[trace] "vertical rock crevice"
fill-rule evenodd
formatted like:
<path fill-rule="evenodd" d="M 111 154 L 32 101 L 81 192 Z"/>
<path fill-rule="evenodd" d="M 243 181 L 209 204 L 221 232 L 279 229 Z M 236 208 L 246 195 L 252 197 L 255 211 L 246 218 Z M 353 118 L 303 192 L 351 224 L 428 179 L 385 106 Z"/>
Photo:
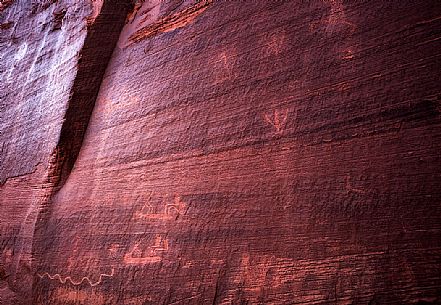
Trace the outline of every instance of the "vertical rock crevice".
<path fill-rule="evenodd" d="M 69 96 L 67 107 L 64 115 L 57 143 L 50 157 L 46 174 L 41 189 L 41 195 L 38 199 L 39 202 L 31 215 L 26 220 L 28 228 L 33 230 L 31 242 L 32 246 L 31 254 L 33 265 L 33 273 L 37 270 L 40 262 L 46 257 L 47 228 L 51 213 L 51 206 L 52 198 L 64 184 L 73 168 L 80 151 L 85 133 L 94 107 L 105 71 L 119 37 L 122 28 L 132 5 L 130 0 L 120 1 L 105 0 L 101 2 L 99 12 L 87 20 L 87 33 L 79 55 L 77 70 Z"/>
<path fill-rule="evenodd" d="M 122 1 L 117 1 L 105 0 L 102 5 L 101 10 L 93 22 L 88 22 L 87 35 L 82 49 L 79 56 L 78 69 L 76 77 L 74 81 L 66 112 L 63 121 L 58 142 L 56 147 L 51 157 L 51 167 L 48 174 L 48 178 L 53 184 L 55 190 L 63 185 L 72 170 L 80 150 L 87 127 L 92 113 L 104 74 L 118 39 L 125 20 L 130 8 L 130 0 Z"/>
<path fill-rule="evenodd" d="M 45 195 L 44 205 L 46 209 L 42 207 L 42 211 L 47 209 L 50 204 L 51 197 L 63 186 L 73 168 L 80 151 L 85 133 L 90 119 L 105 71 L 119 37 L 120 33 L 131 7 L 131 0 L 119 1 L 106 0 L 102 4 L 101 10 L 93 21 L 88 20 L 87 33 L 82 50 L 79 55 L 77 75 L 74 80 L 59 136 L 57 144 L 50 157 L 45 184 L 51 191 Z M 44 222 L 39 222 L 39 226 L 44 226 Z"/>

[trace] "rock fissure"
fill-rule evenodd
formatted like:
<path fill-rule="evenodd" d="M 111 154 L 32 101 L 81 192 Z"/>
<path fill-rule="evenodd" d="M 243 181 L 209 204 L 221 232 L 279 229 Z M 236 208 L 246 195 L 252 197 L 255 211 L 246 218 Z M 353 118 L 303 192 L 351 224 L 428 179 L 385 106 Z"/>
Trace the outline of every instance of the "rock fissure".
<path fill-rule="evenodd" d="M 93 16 L 87 18 L 86 35 L 78 56 L 77 68 L 70 91 L 57 142 L 53 151 L 48 160 L 47 167 L 43 174 L 40 188 L 36 190 L 36 196 L 29 205 L 20 226 L 14 246 L 14 254 L 9 269 L 11 275 L 9 280 L 12 291 L 16 290 L 16 285 L 25 278 L 30 279 L 30 277 L 23 275 L 23 267 L 30 271 L 34 267 L 38 268 L 39 261 L 34 258 L 45 252 L 40 246 L 46 238 L 48 220 L 50 219 L 52 198 L 62 187 L 73 168 L 81 148 L 83 140 L 108 63 L 116 45 L 119 35 L 131 6 L 131 0 L 121 1 L 105 0 L 99 8 L 99 12 L 93 12 Z M 62 32 L 63 24 L 67 9 L 62 7 L 54 10 L 51 31 Z M 2 181 L 3 186 L 8 179 L 26 176 L 30 177 L 43 161 L 39 161 L 32 171 L 9 177 Z M 20 291 L 23 303 L 30 302 L 30 292 Z M 33 286 L 22 282 L 19 291 Z M 12 1 L 2 2 L 0 9 L 12 3 Z M 79 282 L 88 281 L 91 286 L 96 285 L 86 277 Z M 101 283 L 101 278 L 109 275 L 103 274 L 97 283 Z M 49 5 L 42 10 L 49 8 Z"/>

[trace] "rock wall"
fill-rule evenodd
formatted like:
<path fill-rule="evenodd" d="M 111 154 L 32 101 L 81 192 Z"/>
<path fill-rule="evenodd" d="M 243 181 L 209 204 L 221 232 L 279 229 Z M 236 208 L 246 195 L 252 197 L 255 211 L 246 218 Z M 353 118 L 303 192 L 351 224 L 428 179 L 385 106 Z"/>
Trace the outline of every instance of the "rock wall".
<path fill-rule="evenodd" d="M 129 1 L 108 1 L 104 3 L 97 1 L 51 1 L 3 1 L 0 8 L 1 40 L 0 57 L 1 85 L 0 166 L 0 255 L 0 304 L 32 304 L 32 284 L 36 275 L 35 268 L 36 257 L 33 253 L 34 236 L 40 226 L 49 206 L 53 195 L 59 189 L 71 170 L 80 149 L 82 140 L 99 90 L 103 75 L 131 5 Z"/>
<path fill-rule="evenodd" d="M 0 23 L 1 120 L 0 191 L 0 299 L 6 304 L 430 304 L 441 303 L 441 189 L 440 48 L 441 6 L 435 1 L 159 1 L 31 1 L 2 1 Z"/>

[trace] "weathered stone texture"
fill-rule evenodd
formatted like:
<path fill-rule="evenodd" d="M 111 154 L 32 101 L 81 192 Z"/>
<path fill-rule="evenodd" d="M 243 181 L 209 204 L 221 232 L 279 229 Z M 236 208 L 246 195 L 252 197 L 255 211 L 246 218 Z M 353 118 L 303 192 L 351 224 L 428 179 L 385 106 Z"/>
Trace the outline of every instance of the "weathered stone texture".
<path fill-rule="evenodd" d="M 144 1 L 136 4 L 126 20 L 104 76 L 89 80 L 96 68 L 88 69 L 87 63 L 105 63 L 98 52 L 90 50 L 83 67 L 77 59 L 65 62 L 67 74 L 54 83 L 48 80 L 41 85 L 40 109 L 28 100 L 34 85 L 24 88 L 22 78 L 40 82 L 36 70 L 5 74 L 14 84 L 2 100 L 2 136 L 5 152 L 1 166 L 2 179 L 35 171 L 32 175 L 9 179 L 1 188 L 1 250 L 5 274 L 10 274 L 23 232 L 23 216 L 32 204 L 36 193 L 43 194 L 32 233 L 32 257 L 25 273 L 33 283 L 31 297 L 34 304 L 437 304 L 441 303 L 441 188 L 440 49 L 441 6 L 435 1 Z M 107 27 L 91 38 L 81 31 L 72 41 L 46 40 L 53 56 L 70 48 L 84 52 L 103 45 L 108 40 Z M 91 24 L 108 21 L 108 26 L 123 20 L 110 0 L 98 7 Z M 20 49 L 8 41 L 0 54 L 9 58 L 1 68 L 8 73 Z M 0 277 L 0 297 L 18 298 L 17 283 Z M 64 81 L 68 88 L 56 97 L 51 95 Z M 77 19 L 65 33 L 71 35 L 80 27 Z M 13 4 L 4 11 L 13 16 L 2 21 L 15 21 Z M 35 41 L 46 35 L 32 29 Z M 52 68 L 51 57 L 40 63 Z M 115 40 L 119 29 L 118 25 L 110 36 Z M 20 38 L 21 42 L 33 43 L 31 38 Z M 37 14 L 44 15 L 57 3 Z M 111 42 L 103 50 L 114 49 Z M 32 131 L 43 138 L 30 136 Z"/>
<path fill-rule="evenodd" d="M 128 5 L 121 2 L 102 5 L 96 1 L 23 1 L 2 2 L 0 24 L 4 25 L 0 33 L 0 71 L 1 75 L 0 90 L 1 99 L 0 140 L 1 153 L 0 158 L 0 235 L 2 260 L 0 266 L 0 271 L 5 273 L 4 278 L 0 278 L 0 300 L 6 304 L 18 303 L 29 304 L 32 299 L 32 283 L 36 275 L 32 248 L 38 215 L 46 210 L 52 196 L 68 174 L 78 153 L 85 130 L 98 92 L 102 77 L 126 16 Z"/>

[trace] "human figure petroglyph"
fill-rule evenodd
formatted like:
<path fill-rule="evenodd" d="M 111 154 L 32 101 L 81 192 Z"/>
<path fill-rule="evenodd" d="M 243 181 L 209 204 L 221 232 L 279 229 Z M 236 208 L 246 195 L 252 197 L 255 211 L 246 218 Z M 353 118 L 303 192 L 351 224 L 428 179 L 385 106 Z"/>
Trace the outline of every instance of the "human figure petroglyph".
<path fill-rule="evenodd" d="M 347 20 L 344 7 L 342 0 L 327 0 L 331 6 L 329 15 L 327 23 L 326 31 L 330 33 L 336 32 L 344 33 L 348 36 L 352 36 L 357 28 L 355 24 Z M 348 46 L 339 51 L 341 53 L 340 58 L 343 60 L 350 60 L 354 58 L 355 54 L 353 46 Z"/>
<path fill-rule="evenodd" d="M 265 121 L 275 128 L 275 130 L 279 133 L 282 131 L 285 126 L 287 120 L 288 112 L 287 110 L 284 111 L 274 110 L 274 112 L 272 116 L 271 116 L 266 113 L 265 112 L 264 117 Z"/>
<path fill-rule="evenodd" d="M 154 209 L 149 203 L 145 203 L 141 209 L 141 210 L 135 213 L 136 218 L 150 218 L 156 214 Z"/>
<path fill-rule="evenodd" d="M 342 0 L 330 0 L 326 1 L 329 2 L 331 6 L 329 16 L 327 22 L 328 25 L 327 28 L 328 31 L 333 31 L 332 27 L 336 25 L 342 25 L 348 28 L 352 35 L 354 31 L 355 33 L 356 28 L 355 24 L 352 23 L 347 20 Z"/>
<path fill-rule="evenodd" d="M 148 197 L 142 207 L 139 211 L 135 212 L 135 217 L 138 218 L 148 218 L 148 216 L 154 214 L 155 212 L 155 210 L 152 205 L 151 202 L 153 194 L 153 192 L 150 192 Z"/>
<path fill-rule="evenodd" d="M 141 259 L 141 263 L 143 258 L 143 253 L 139 246 L 139 243 L 136 243 L 124 256 L 124 260 L 126 263 L 130 263 L 135 264 L 133 263 L 138 263 L 139 259 Z"/>
<path fill-rule="evenodd" d="M 314 31 L 318 29 L 324 22 L 326 25 L 326 30 L 329 34 L 336 31 L 347 30 L 350 32 L 347 34 L 351 35 L 355 32 L 356 28 L 357 28 L 355 24 L 347 20 L 346 14 L 342 0 L 322 0 L 326 3 L 329 3 L 330 7 L 330 11 L 328 16 L 325 21 L 321 20 L 315 20 L 310 23 L 309 26 L 310 31 Z"/>
<path fill-rule="evenodd" d="M 246 293 L 254 294 L 263 290 L 265 286 L 276 287 L 280 286 L 281 282 L 279 274 L 281 270 L 277 266 L 277 260 L 275 256 L 270 256 L 266 255 L 260 256 L 252 256 L 248 253 L 243 253 L 241 258 L 239 267 L 240 271 L 235 277 L 233 281 L 237 283 L 244 283 L 247 288 L 244 289 Z"/>
<path fill-rule="evenodd" d="M 232 50 L 226 51 L 222 51 L 219 55 L 219 57 L 217 61 L 217 71 L 215 71 L 216 75 L 216 81 L 218 82 L 222 82 L 233 78 L 236 77 L 236 72 L 235 74 L 234 68 L 236 57 L 236 50 L 234 49 Z"/>
<path fill-rule="evenodd" d="M 226 52 L 222 52 L 220 57 L 223 65 L 227 74 L 231 76 L 232 66 L 231 62 L 230 62 Z"/>

